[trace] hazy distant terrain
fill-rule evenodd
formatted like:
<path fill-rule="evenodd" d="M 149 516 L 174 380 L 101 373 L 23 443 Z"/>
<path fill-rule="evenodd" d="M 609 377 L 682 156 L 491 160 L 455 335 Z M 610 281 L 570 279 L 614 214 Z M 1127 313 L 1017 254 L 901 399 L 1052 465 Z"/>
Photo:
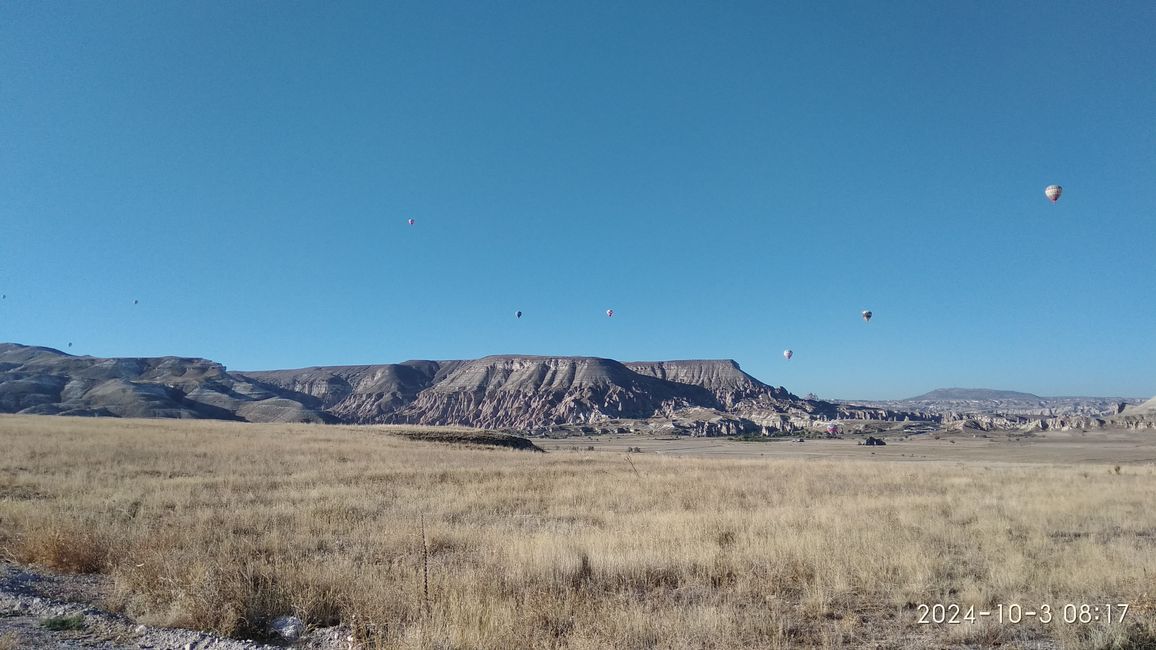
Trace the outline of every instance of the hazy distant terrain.
<path fill-rule="evenodd" d="M 1156 423 L 1135 408 L 1145 398 L 1131 397 L 1044 397 L 1028 393 L 1014 391 L 970 388 L 942 388 L 911 398 L 896 400 L 839 400 L 839 404 L 867 406 L 911 413 L 917 418 L 937 421 L 946 426 L 985 429 L 1091 429 L 1115 426 L 1130 428 L 1156 428 Z"/>
<path fill-rule="evenodd" d="M 942 388 L 914 397 L 897 400 L 839 400 L 844 403 L 886 405 L 895 408 L 914 411 L 943 413 L 955 411 L 969 413 L 1009 413 L 1029 415 L 1114 415 L 1122 412 L 1125 406 L 1142 402 L 1147 398 L 1129 397 L 1045 397 L 1017 391 L 968 388 Z"/>

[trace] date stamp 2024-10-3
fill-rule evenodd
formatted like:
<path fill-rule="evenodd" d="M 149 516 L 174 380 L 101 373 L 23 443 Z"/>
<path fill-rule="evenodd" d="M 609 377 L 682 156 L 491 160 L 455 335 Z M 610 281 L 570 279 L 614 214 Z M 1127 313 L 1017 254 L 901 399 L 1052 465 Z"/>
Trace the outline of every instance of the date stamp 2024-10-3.
<path fill-rule="evenodd" d="M 916 609 L 919 624 L 972 624 L 986 620 L 1002 623 L 1017 624 L 1034 621 L 1045 624 L 1111 624 L 1124 622 L 1129 610 L 1129 603 L 1070 603 L 1054 604 L 1043 603 L 1027 605 L 1015 603 L 999 603 L 992 607 L 984 608 L 954 603 L 917 604 Z"/>

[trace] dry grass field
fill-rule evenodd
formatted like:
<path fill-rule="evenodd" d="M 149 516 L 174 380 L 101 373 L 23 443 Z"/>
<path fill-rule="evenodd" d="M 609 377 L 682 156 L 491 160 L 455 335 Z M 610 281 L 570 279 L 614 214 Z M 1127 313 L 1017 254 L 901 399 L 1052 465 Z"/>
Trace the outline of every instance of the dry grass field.
<path fill-rule="evenodd" d="M 907 462 L 907 457 L 682 457 L 670 454 L 555 450 L 548 454 L 457 447 L 402 438 L 384 428 L 2 416 L 0 428 L 0 554 L 67 572 L 105 572 L 114 584 L 106 605 L 150 624 L 181 625 L 240 636 L 260 631 L 271 616 L 294 613 L 313 625 L 349 624 L 365 648 L 556 648 L 579 649 L 635 648 L 960 647 L 1154 648 L 1156 639 L 1156 465 L 1091 463 Z M 1053 621 L 997 622 L 994 616 L 960 624 L 919 624 L 920 604 L 955 603 L 987 610 L 1018 603 L 1026 611 L 1051 605 Z M 1065 604 L 1129 603 L 1124 622 L 1063 623 Z"/>

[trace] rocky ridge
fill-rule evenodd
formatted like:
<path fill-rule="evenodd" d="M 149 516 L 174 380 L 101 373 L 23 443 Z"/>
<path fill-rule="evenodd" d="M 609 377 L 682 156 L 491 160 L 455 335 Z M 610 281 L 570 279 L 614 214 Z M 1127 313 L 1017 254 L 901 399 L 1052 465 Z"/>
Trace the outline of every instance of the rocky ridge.
<path fill-rule="evenodd" d="M 624 363 L 604 358 L 501 355 L 474 360 L 411 361 L 395 364 L 319 367 L 290 370 L 235 372 L 207 359 L 178 357 L 106 359 L 71 355 L 55 349 L 0 343 L 0 412 L 15 413 L 130 417 L 209 418 L 266 422 L 286 421 L 454 425 L 534 433 L 637 431 L 682 433 L 694 435 L 758 435 L 823 429 L 823 423 L 836 418 L 864 421 L 903 419 L 908 416 L 886 409 L 840 406 L 825 401 L 800 399 L 785 388 L 768 386 L 746 373 L 732 360 L 641 362 Z"/>
<path fill-rule="evenodd" d="M 72 355 L 49 348 L 0 343 L 0 413 L 134 417 L 204 418 L 267 422 L 321 422 L 453 425 L 535 434 L 639 433 L 709 435 L 825 434 L 827 423 L 838 420 L 846 431 L 877 431 L 899 421 L 972 429 L 1156 428 L 1156 406 L 1141 408 L 1120 400 L 1092 398 L 1039 398 L 1028 394 L 999 395 L 987 400 L 971 400 L 948 394 L 932 399 L 879 402 L 835 402 L 798 397 L 785 388 L 768 385 L 744 372 L 734 360 L 618 361 L 603 358 L 501 355 L 472 360 L 417 360 L 394 364 L 318 367 L 288 370 L 230 372 L 220 363 L 198 358 L 176 357 L 106 359 Z"/>
<path fill-rule="evenodd" d="M 742 371 L 734 360 L 695 360 L 623 363 L 605 358 L 498 355 L 475 360 L 453 361 L 414 361 L 382 366 L 328 367 L 241 373 L 244 378 L 278 389 L 298 392 L 320 400 L 320 405 L 347 421 L 364 423 L 447 424 L 513 430 L 534 433 L 662 432 L 696 435 L 761 435 L 823 428 L 816 424 L 839 418 L 867 421 L 904 418 L 892 410 L 863 407 L 841 407 L 827 402 L 800 399 L 783 387 L 771 387 Z"/>

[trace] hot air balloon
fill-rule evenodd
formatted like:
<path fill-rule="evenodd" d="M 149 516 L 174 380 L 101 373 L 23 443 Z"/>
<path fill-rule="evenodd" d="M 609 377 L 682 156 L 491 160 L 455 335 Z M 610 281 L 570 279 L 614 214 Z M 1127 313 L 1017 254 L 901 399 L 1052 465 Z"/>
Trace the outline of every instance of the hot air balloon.
<path fill-rule="evenodd" d="M 840 433 L 840 425 L 836 422 L 831 422 L 827 424 L 826 429 L 827 434 L 831 435 L 835 435 Z"/>
<path fill-rule="evenodd" d="M 790 360 L 793 356 L 793 351 L 789 349 L 788 349 L 783 352 L 783 355 L 786 360 Z"/>
<path fill-rule="evenodd" d="M 1062 186 L 1052 184 L 1045 188 L 1045 196 L 1054 203 L 1056 203 L 1062 194 Z"/>
<path fill-rule="evenodd" d="M 415 224 L 415 220 L 411 218 L 407 221 L 408 225 L 412 226 Z"/>
<path fill-rule="evenodd" d="M 135 305 L 139 304 L 139 300 L 134 298 L 133 303 Z"/>
<path fill-rule="evenodd" d="M 613 317 L 614 313 L 614 310 L 612 309 L 608 309 L 606 312 L 607 317 Z"/>
<path fill-rule="evenodd" d="M 74 345 L 73 344 L 72 342 L 68 342 L 67 346 L 70 348 Z"/>
<path fill-rule="evenodd" d="M 522 316 L 522 311 L 519 310 L 515 312 L 515 316 L 520 319 Z"/>
<path fill-rule="evenodd" d="M 873 313 L 869 310 L 865 310 L 861 313 L 862 317 L 865 322 L 869 322 L 873 315 Z"/>

